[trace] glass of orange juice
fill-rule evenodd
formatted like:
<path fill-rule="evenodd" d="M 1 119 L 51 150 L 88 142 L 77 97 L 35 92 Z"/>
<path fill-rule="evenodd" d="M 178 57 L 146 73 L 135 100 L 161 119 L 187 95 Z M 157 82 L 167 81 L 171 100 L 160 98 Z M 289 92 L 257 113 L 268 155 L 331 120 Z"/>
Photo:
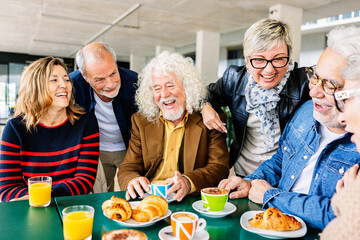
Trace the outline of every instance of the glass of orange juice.
<path fill-rule="evenodd" d="M 51 194 L 52 178 L 47 176 L 40 176 L 36 177 L 31 177 L 28 179 L 29 197 L 29 205 L 33 207 L 46 207 L 50 205 L 51 201 Z"/>
<path fill-rule="evenodd" d="M 92 236 L 92 232 L 94 213 L 94 208 L 90 206 L 86 205 L 76 205 L 74 206 L 67 207 L 62 211 L 63 219 L 63 231 L 65 240 L 91 240 Z"/>

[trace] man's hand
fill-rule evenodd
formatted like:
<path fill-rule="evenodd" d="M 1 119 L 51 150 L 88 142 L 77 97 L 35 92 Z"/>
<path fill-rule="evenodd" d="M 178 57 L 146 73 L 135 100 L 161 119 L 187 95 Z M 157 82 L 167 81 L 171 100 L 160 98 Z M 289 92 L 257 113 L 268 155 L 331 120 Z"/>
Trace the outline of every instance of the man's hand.
<path fill-rule="evenodd" d="M 263 201 L 264 195 L 267 189 L 272 188 L 272 187 L 267 181 L 260 179 L 256 179 L 251 182 L 251 187 L 249 193 L 249 199 L 254 202 L 258 204 L 263 204 Z"/>
<path fill-rule="evenodd" d="M 251 184 L 249 181 L 245 180 L 240 177 L 234 176 L 231 177 L 227 179 L 224 179 L 220 182 L 218 186 L 219 188 L 223 188 L 229 191 L 235 190 L 234 192 L 230 193 L 229 198 L 232 199 L 247 197 L 249 193 L 249 191 Z"/>
<path fill-rule="evenodd" d="M 336 191 L 338 192 L 344 187 L 357 179 L 359 179 L 360 177 L 358 177 L 359 164 L 355 164 L 355 165 L 351 167 L 351 168 L 346 171 L 342 179 L 340 179 L 337 183 L 336 187 Z"/>
<path fill-rule="evenodd" d="M 175 171 L 175 176 L 169 179 L 167 179 L 171 184 L 172 186 L 167 190 L 167 194 L 169 195 L 176 191 L 178 192 L 174 195 L 173 199 L 179 202 L 188 194 L 190 193 L 191 189 L 191 185 L 189 181 L 186 177 L 182 176 L 179 171 Z"/>
<path fill-rule="evenodd" d="M 215 129 L 220 132 L 224 133 L 228 133 L 227 132 L 226 124 L 222 122 L 218 114 L 209 104 L 205 104 L 201 110 L 200 112 L 201 112 L 204 124 L 209 130 Z"/>
<path fill-rule="evenodd" d="M 144 196 L 144 192 L 146 192 L 150 191 L 150 190 L 149 186 L 150 182 L 147 178 L 143 177 L 138 177 L 131 180 L 128 185 L 126 194 L 125 196 L 126 200 L 130 200 L 130 197 L 134 199 L 138 197 L 137 196 L 138 194 L 141 198 L 142 197 Z"/>

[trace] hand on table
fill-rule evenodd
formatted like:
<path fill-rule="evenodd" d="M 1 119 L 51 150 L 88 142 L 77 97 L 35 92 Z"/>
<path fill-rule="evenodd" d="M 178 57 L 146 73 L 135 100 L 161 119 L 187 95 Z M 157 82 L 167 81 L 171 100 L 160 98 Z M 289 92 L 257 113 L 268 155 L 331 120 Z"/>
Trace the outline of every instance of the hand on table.
<path fill-rule="evenodd" d="M 175 176 L 166 180 L 170 181 L 171 187 L 167 190 L 167 194 L 169 195 L 176 191 L 178 192 L 174 195 L 173 199 L 179 202 L 188 194 L 190 193 L 191 189 L 191 185 L 189 181 L 186 177 L 182 176 L 180 172 L 179 171 L 175 171 Z"/>
<path fill-rule="evenodd" d="M 248 181 L 236 176 L 232 176 L 232 177 L 225 179 L 224 179 L 220 182 L 218 186 L 219 188 L 223 188 L 229 191 L 229 192 L 235 190 L 234 192 L 230 193 L 229 197 L 230 199 L 243 198 L 248 196 L 251 183 Z"/>
<path fill-rule="evenodd" d="M 215 129 L 220 132 L 224 133 L 228 133 L 227 132 L 226 124 L 222 122 L 218 114 L 209 104 L 205 104 L 201 110 L 201 112 L 204 124 L 209 130 Z"/>
<path fill-rule="evenodd" d="M 267 189 L 272 188 L 272 187 L 267 181 L 260 179 L 256 179 L 251 182 L 251 187 L 249 191 L 249 196 L 248 196 L 250 200 L 258 204 L 263 204 L 263 201 L 264 195 Z"/>
<path fill-rule="evenodd" d="M 337 182 L 336 189 L 336 193 L 348 184 L 355 181 L 357 179 L 359 179 L 360 181 L 360 177 L 358 177 L 359 164 L 356 164 L 353 166 L 345 172 L 344 176 Z"/>
<path fill-rule="evenodd" d="M 16 201 L 25 200 L 29 200 L 29 195 L 25 195 L 25 196 L 17 198 L 15 198 L 9 201 Z"/>
<path fill-rule="evenodd" d="M 149 186 L 150 182 L 147 178 L 143 177 L 138 177 L 133 179 L 129 182 L 129 183 L 127 187 L 127 191 L 125 196 L 126 200 L 130 200 L 130 197 L 134 199 L 138 197 L 137 196 L 143 197 L 145 193 L 146 192 L 150 191 L 150 190 Z"/>

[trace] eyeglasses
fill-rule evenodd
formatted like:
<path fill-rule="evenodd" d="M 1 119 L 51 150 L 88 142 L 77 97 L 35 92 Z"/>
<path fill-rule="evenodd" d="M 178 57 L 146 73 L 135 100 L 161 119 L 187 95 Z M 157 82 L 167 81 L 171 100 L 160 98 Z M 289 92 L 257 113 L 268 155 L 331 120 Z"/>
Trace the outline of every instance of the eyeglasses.
<path fill-rule="evenodd" d="M 322 88 L 327 94 L 332 95 L 339 87 L 332 83 L 328 80 L 320 77 L 315 73 L 316 66 L 313 66 L 309 68 L 305 68 L 306 74 L 309 81 L 313 86 L 317 85 L 318 82 L 321 81 L 321 86 Z"/>
<path fill-rule="evenodd" d="M 280 58 L 275 58 L 271 60 L 269 60 L 261 58 L 252 58 L 251 57 L 250 62 L 253 68 L 258 69 L 264 69 L 270 62 L 274 69 L 275 68 L 282 68 L 286 66 L 289 61 L 289 57 L 278 57 Z"/>
<path fill-rule="evenodd" d="M 334 92 L 333 95 L 336 107 L 340 112 L 343 112 L 345 107 L 346 101 L 347 99 L 352 98 L 358 96 L 360 96 L 360 89 L 355 89 L 353 90 L 345 90 L 337 92 Z"/>

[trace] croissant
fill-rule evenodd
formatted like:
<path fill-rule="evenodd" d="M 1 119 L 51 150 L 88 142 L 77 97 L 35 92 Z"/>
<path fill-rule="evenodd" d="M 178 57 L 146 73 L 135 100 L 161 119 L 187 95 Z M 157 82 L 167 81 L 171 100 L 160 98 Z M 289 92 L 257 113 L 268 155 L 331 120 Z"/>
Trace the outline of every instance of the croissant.
<path fill-rule="evenodd" d="M 104 213 L 108 218 L 117 220 L 121 221 L 125 221 L 129 219 L 131 217 L 132 213 L 132 209 L 130 203 L 125 200 L 124 199 L 113 196 L 112 196 L 110 200 L 106 200 L 102 205 L 102 209 Z"/>
<path fill-rule="evenodd" d="M 289 231 L 296 230 L 301 228 L 301 223 L 298 221 L 293 217 L 282 213 L 279 209 L 275 208 L 268 208 L 267 210 L 263 212 L 258 214 L 253 218 L 249 220 L 249 223 L 253 226 L 257 228 L 259 228 L 280 231 Z"/>
<path fill-rule="evenodd" d="M 165 215 L 168 209 L 168 205 L 167 201 L 163 198 L 159 196 L 155 195 L 150 195 L 142 200 L 140 204 L 137 207 L 137 208 L 133 210 L 132 214 L 132 218 L 140 222 L 147 222 L 151 220 L 156 217 L 161 217 Z"/>

